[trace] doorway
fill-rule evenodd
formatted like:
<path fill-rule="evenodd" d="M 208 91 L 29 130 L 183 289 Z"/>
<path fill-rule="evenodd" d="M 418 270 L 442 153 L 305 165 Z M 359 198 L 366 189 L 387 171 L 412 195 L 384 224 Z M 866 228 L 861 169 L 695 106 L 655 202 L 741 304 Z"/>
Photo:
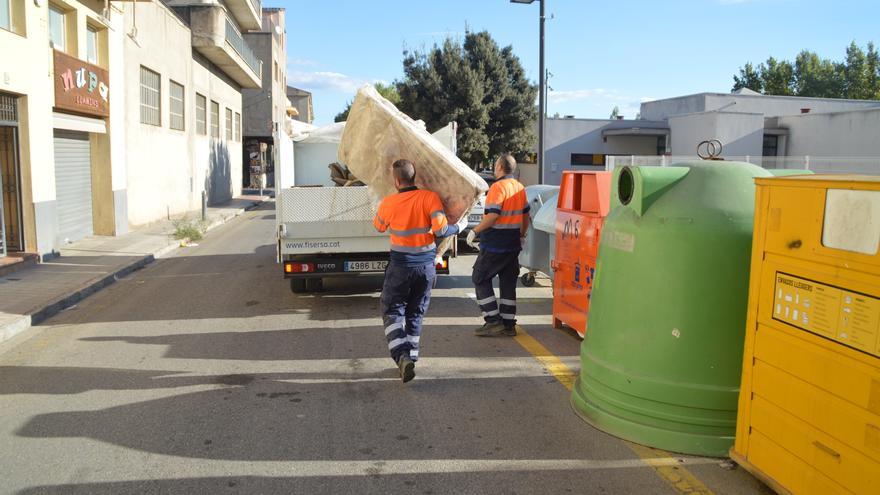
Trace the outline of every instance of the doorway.
<path fill-rule="evenodd" d="M 22 228 L 21 185 L 20 166 L 18 158 L 18 149 L 17 128 L 14 121 L 0 117 L 0 189 L 2 189 L 2 205 L 0 209 L 2 213 L 0 220 L 3 234 L 0 251 L 0 255 L 10 252 L 24 251 L 24 238 Z M 11 112 L 3 112 L 5 117 L 15 117 L 14 105 Z M 0 100 L 7 98 L 0 95 Z M 1 106 L 4 101 L 0 101 Z"/>

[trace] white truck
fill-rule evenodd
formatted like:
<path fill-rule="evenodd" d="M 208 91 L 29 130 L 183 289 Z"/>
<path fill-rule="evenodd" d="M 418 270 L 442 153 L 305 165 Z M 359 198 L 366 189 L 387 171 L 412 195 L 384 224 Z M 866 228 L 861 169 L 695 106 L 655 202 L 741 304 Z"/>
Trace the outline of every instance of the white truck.
<path fill-rule="evenodd" d="M 287 151 L 281 153 L 293 155 L 288 161 L 283 155 L 281 161 L 288 164 L 277 168 L 276 213 L 278 258 L 285 278 L 290 280 L 292 292 L 309 292 L 322 290 L 324 277 L 351 277 L 383 274 L 389 259 L 389 239 L 387 234 L 377 232 L 372 223 L 379 205 L 366 186 L 336 187 L 330 179 L 329 164 L 337 161 L 336 153 L 343 126 L 319 129 L 314 134 L 299 140 Z M 455 124 L 451 124 L 433 135 L 455 149 Z M 455 242 L 453 249 L 445 254 L 437 267 L 437 274 L 449 274 L 449 257 L 455 255 Z"/>

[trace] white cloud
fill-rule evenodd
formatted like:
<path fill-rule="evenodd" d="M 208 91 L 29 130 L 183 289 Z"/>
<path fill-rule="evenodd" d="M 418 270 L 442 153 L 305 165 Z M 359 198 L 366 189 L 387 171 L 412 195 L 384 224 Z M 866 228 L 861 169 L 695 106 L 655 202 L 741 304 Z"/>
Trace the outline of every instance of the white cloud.
<path fill-rule="evenodd" d="M 294 71 L 288 73 L 288 83 L 293 86 L 308 90 L 326 90 L 354 94 L 362 86 L 366 84 L 372 84 L 382 80 L 374 79 L 359 78 L 336 72 L 321 71 L 311 72 Z"/>

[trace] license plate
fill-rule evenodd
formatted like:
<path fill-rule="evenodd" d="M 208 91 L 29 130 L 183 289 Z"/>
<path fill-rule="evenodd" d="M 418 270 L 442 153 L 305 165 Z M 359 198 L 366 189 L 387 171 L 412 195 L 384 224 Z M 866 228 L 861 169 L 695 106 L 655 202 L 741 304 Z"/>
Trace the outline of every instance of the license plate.
<path fill-rule="evenodd" d="M 483 215 L 477 214 L 470 214 L 468 217 L 468 221 L 471 222 L 481 222 L 483 217 Z"/>
<path fill-rule="evenodd" d="M 346 261 L 344 264 L 344 272 L 370 272 L 383 271 L 387 268 L 388 261 Z"/>

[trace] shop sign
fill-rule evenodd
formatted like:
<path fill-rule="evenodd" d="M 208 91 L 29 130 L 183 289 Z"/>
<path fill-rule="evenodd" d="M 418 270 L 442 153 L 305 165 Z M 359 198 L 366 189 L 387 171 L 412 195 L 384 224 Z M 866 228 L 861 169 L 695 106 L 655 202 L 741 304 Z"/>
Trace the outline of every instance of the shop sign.
<path fill-rule="evenodd" d="M 59 109 L 104 117 L 109 117 L 109 79 L 107 71 L 99 67 L 80 60 L 54 49 L 54 75 L 55 107 Z"/>

